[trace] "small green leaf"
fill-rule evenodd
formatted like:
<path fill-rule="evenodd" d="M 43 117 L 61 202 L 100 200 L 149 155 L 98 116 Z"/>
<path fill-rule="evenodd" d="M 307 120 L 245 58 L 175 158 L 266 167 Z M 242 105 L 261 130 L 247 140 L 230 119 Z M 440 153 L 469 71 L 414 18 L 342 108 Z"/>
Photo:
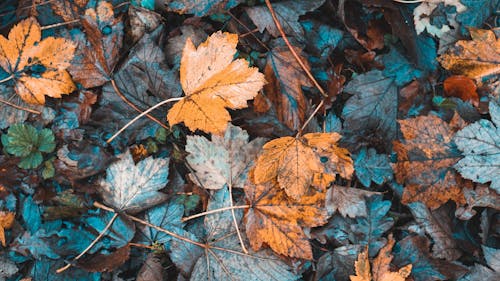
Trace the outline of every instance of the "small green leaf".
<path fill-rule="evenodd" d="M 44 167 L 42 171 L 42 175 L 43 179 L 48 179 L 54 177 L 55 173 L 55 168 L 52 162 L 53 161 L 45 161 L 44 163 Z"/>

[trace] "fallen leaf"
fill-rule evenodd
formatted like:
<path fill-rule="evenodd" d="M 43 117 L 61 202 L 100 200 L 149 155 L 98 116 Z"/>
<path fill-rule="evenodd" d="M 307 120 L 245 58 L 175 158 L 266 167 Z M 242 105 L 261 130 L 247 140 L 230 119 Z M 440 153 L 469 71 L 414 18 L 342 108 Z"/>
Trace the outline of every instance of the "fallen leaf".
<path fill-rule="evenodd" d="M 291 257 L 307 259 L 312 259 L 312 249 L 303 228 L 324 225 L 327 221 L 327 215 L 326 210 L 322 207 L 324 200 L 324 193 L 316 193 L 312 195 L 302 195 L 300 201 L 293 201 L 288 198 L 283 190 L 278 187 L 276 183 L 269 182 L 265 184 L 252 184 L 245 186 L 245 191 L 246 197 L 251 206 L 245 214 L 245 221 L 246 231 L 253 249 L 257 250 L 261 248 L 263 243 L 267 244 L 275 252 L 279 254 Z"/>
<path fill-rule="evenodd" d="M 371 272 L 370 265 L 368 257 L 368 248 L 364 248 L 366 249 L 359 253 L 358 258 L 355 262 L 355 270 L 356 274 L 355 276 L 351 275 L 350 278 L 351 281 L 372 281 L 372 277 Z"/>
<path fill-rule="evenodd" d="M 75 0 L 71 1 L 65 0 L 56 0 L 50 2 L 51 8 L 54 13 L 62 18 L 64 22 L 72 21 L 80 18 L 84 11 L 85 7 L 90 0 Z"/>
<path fill-rule="evenodd" d="M 255 177 L 255 183 L 259 184 L 274 180 L 278 181 L 280 188 L 285 190 L 286 194 L 295 200 L 299 201 L 301 196 L 307 192 L 313 182 L 315 174 L 322 173 L 329 174 L 332 181 L 336 173 L 345 178 L 350 178 L 354 170 L 351 158 L 347 149 L 338 147 L 336 143 L 342 137 L 337 133 L 311 133 L 298 138 L 288 137 L 284 137 L 273 140 L 267 143 L 263 146 L 263 150 L 256 162 L 254 173 Z"/>
<path fill-rule="evenodd" d="M 4 279 L 13 275 L 18 272 L 19 269 L 18 268 L 14 262 L 13 262 L 9 259 L 4 257 L 0 257 L 0 280 L 6 280 Z"/>
<path fill-rule="evenodd" d="M 150 253 L 147 257 L 143 264 L 143 265 L 137 275 L 136 281 L 161 281 L 166 280 L 167 276 L 168 276 L 165 269 L 162 264 L 161 257 L 159 254 L 154 253 Z"/>
<path fill-rule="evenodd" d="M 484 256 L 486 261 L 486 265 L 479 263 L 475 263 L 474 267 L 470 271 L 470 272 L 457 281 L 473 281 L 477 280 L 488 281 L 494 281 L 500 279 L 500 266 L 499 262 L 500 258 L 500 250 L 492 248 L 482 245 Z"/>
<path fill-rule="evenodd" d="M 378 254 L 378 256 L 374 259 L 372 263 L 373 267 L 372 270 L 374 281 L 405 281 L 410 274 L 413 266 L 409 264 L 401 268 L 396 272 L 390 271 L 390 265 L 393 258 L 391 252 L 395 242 L 392 235 L 390 233 L 387 245 L 382 248 Z"/>
<path fill-rule="evenodd" d="M 118 210 L 134 213 L 151 207 L 166 199 L 166 194 L 157 191 L 164 188 L 168 180 L 168 169 L 169 159 L 149 157 L 135 164 L 128 150 L 124 154 L 120 155 L 120 160 L 110 165 L 106 171 L 106 179 L 101 180 L 101 193 L 105 202 Z"/>
<path fill-rule="evenodd" d="M 86 35 L 86 39 L 82 36 L 78 37 L 78 48 L 73 62 L 69 69 L 74 80 L 80 83 L 86 88 L 91 88 L 100 86 L 110 80 L 114 68 L 120 57 L 118 53 L 122 45 L 123 30 L 124 26 L 120 17 L 115 18 L 113 7 L 111 3 L 104 1 L 93 2 L 93 6 L 87 9 L 81 19 L 81 23 Z"/>
<path fill-rule="evenodd" d="M 477 107 L 479 104 L 479 97 L 476 91 L 477 89 L 476 85 L 473 80 L 465 76 L 459 75 L 449 76 L 443 83 L 443 85 L 445 92 L 445 96 L 452 97 L 456 97 L 462 99 L 463 101 L 470 102 Z"/>
<path fill-rule="evenodd" d="M 380 185 L 393 179 L 393 171 L 390 165 L 389 160 L 387 156 L 382 154 L 377 154 L 376 150 L 372 148 L 369 149 L 363 148 L 355 157 L 354 165 L 356 173 L 356 176 L 361 183 L 366 187 L 370 187 L 372 181 L 377 184 Z"/>
<path fill-rule="evenodd" d="M 0 211 L 0 241 L 3 247 L 6 247 L 5 230 L 6 229 L 10 229 L 13 225 L 15 217 L 15 213 L 13 212 Z"/>
<path fill-rule="evenodd" d="M 77 262 L 77 266 L 90 272 L 112 272 L 128 260 L 130 256 L 130 246 L 126 245 L 108 254 L 101 254 L 101 253 L 88 256 L 82 259 Z"/>
<path fill-rule="evenodd" d="M 171 0 L 165 3 L 167 10 L 181 14 L 193 14 L 198 17 L 207 16 L 216 13 L 221 13 L 230 9 L 238 5 L 243 0 L 233 0 L 229 1 L 225 0 L 204 0 L 200 1 L 182 0 Z"/>
<path fill-rule="evenodd" d="M 365 197 L 369 197 L 379 193 L 367 191 L 360 189 L 334 185 L 327 191 L 326 198 L 326 207 L 329 214 L 333 214 L 337 211 L 343 216 L 352 218 L 360 216 L 364 217 L 367 216 L 367 211 L 365 201 Z"/>
<path fill-rule="evenodd" d="M 458 132 L 453 139 L 460 150 L 464 153 L 464 158 L 459 161 L 454 166 L 460 173 L 463 177 L 480 183 L 484 183 L 491 182 L 490 187 L 498 193 L 500 193 L 500 168 L 498 164 L 500 161 L 500 105 L 491 100 L 489 107 L 492 121 L 482 119 L 464 128 Z"/>
<path fill-rule="evenodd" d="M 430 1 L 422 2 L 413 11 L 413 16 L 415 27 L 418 35 L 425 30 L 430 34 L 436 36 L 437 38 L 441 38 L 443 34 L 453 29 L 457 29 L 459 26 L 455 18 L 457 13 L 467 10 L 467 7 L 462 4 L 459 0 L 434 0 Z"/>
<path fill-rule="evenodd" d="M 350 275 L 354 274 L 354 264 L 356 260 L 361 247 L 358 245 L 349 245 L 345 246 L 342 246 L 335 249 L 326 253 L 319 258 L 317 262 L 317 266 L 316 277 L 314 280 L 320 281 L 341 280 L 348 280 Z"/>
<path fill-rule="evenodd" d="M 450 125 L 438 117 L 431 115 L 402 120 L 398 120 L 403 134 L 404 140 L 394 142 L 394 150 L 396 151 L 398 159 L 396 164 L 393 164 L 396 180 L 405 186 L 402 202 L 406 204 L 412 202 L 419 201 L 424 202 L 430 209 L 435 209 L 450 200 L 454 200 L 458 204 L 464 204 L 464 198 L 456 174 L 451 167 L 458 161 L 460 156 L 454 147 L 453 138 L 454 130 Z"/>
<path fill-rule="evenodd" d="M 8 38 L 0 36 L 0 65 L 3 69 L 14 77 L 16 93 L 26 102 L 32 104 L 45 104 L 45 96 L 60 98 L 62 94 L 69 94 L 76 88 L 69 74 L 66 70 L 69 67 L 75 51 L 75 45 L 71 41 L 61 38 L 48 37 L 42 40 L 41 37 L 41 27 L 35 18 L 31 17 L 20 22 L 11 29 Z"/>
<path fill-rule="evenodd" d="M 225 186 L 243 188 L 246 181 L 248 172 L 265 140 L 260 137 L 249 142 L 249 137 L 247 133 L 238 127 L 234 126 L 230 124 L 227 129 L 223 137 L 216 135 L 212 136 L 212 141 L 207 140 L 204 136 L 188 136 L 185 150 L 191 154 L 186 157 L 186 160 L 195 171 L 190 177 L 192 181 L 207 189 L 219 189 Z"/>
<path fill-rule="evenodd" d="M 224 108 L 238 109 L 247 107 L 247 100 L 254 98 L 265 83 L 264 77 L 256 68 L 248 66 L 248 62 L 243 59 L 233 60 L 238 40 L 237 34 L 216 32 L 197 48 L 193 44 L 189 38 L 186 42 L 181 61 L 180 78 L 181 84 L 186 96 L 170 109 L 167 116 L 170 126 L 183 122 L 192 131 L 199 129 L 211 133 L 220 135 L 225 131 L 227 124 L 231 119 L 229 112 Z"/>
<path fill-rule="evenodd" d="M 482 184 L 478 184 L 474 189 L 469 189 L 467 188 L 463 190 L 464 196 L 466 201 L 466 205 L 458 208 L 455 213 L 457 217 L 463 220 L 468 220 L 472 218 L 477 212 L 472 208 L 477 207 L 487 207 L 495 209 L 500 209 L 500 195 L 492 189 L 488 188 L 488 186 Z"/>
<path fill-rule="evenodd" d="M 475 29 L 471 27 L 470 32 L 472 40 L 459 40 L 451 51 L 449 49 L 448 53 L 441 55 L 438 59 L 441 64 L 444 68 L 453 72 L 453 73 L 465 75 L 471 78 L 479 78 L 490 75 L 500 73 L 500 41 L 492 30 Z"/>

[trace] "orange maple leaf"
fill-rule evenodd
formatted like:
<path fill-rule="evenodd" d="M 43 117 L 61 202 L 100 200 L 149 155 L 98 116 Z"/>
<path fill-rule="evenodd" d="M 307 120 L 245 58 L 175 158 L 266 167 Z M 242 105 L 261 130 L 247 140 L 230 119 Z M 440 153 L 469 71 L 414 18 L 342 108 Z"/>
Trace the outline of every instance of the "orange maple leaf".
<path fill-rule="evenodd" d="M 239 37 L 235 34 L 218 32 L 213 34 L 203 43 L 196 48 L 189 38 L 186 42 L 182 56 L 180 70 L 180 82 L 186 96 L 170 109 L 167 116 L 170 126 L 182 122 L 192 131 L 199 129 L 203 131 L 220 135 L 225 131 L 227 124 L 231 119 L 229 112 L 224 108 L 239 109 L 247 107 L 247 100 L 253 99 L 265 84 L 264 76 L 256 68 L 248 66 L 248 62 L 242 58 L 233 61 Z"/>
<path fill-rule="evenodd" d="M 472 78 L 480 78 L 489 75 L 500 73 L 500 41 L 492 30 L 474 29 L 474 28 L 469 29 L 472 39 L 473 40 L 459 40 L 454 48 L 451 48 L 451 51 L 439 57 L 438 60 L 444 68 L 458 74 L 462 74 Z"/>
<path fill-rule="evenodd" d="M 403 141 L 394 141 L 394 149 L 397 154 L 398 160 L 394 167 L 396 179 L 399 183 L 405 185 L 402 201 L 404 204 L 416 201 L 422 201 L 431 209 L 437 208 L 451 199 L 459 204 L 466 203 L 459 182 L 459 177 L 453 169 L 453 165 L 460 159 L 460 155 L 454 147 L 452 140 L 455 131 L 455 128 L 436 116 L 418 116 L 420 117 L 403 120 L 399 120 L 404 139 Z"/>
<path fill-rule="evenodd" d="M 302 196 L 301 201 L 293 201 L 289 199 L 283 190 L 278 187 L 276 182 L 271 181 L 261 185 L 255 185 L 251 184 L 245 187 L 245 194 L 251 206 L 245 214 L 246 232 L 251 244 L 252 248 L 256 251 L 261 248 L 263 243 L 267 244 L 277 253 L 291 257 L 307 259 L 312 259 L 312 250 L 308 238 L 304 232 L 303 227 L 314 227 L 326 224 L 328 215 L 324 206 L 325 192 L 316 192 Z"/>
<path fill-rule="evenodd" d="M 295 200 L 300 200 L 301 196 L 307 192 L 311 185 L 324 189 L 334 178 L 335 174 L 339 174 L 345 178 L 350 178 L 354 170 L 352 160 L 347 149 L 338 147 L 336 143 L 342 137 L 337 133 L 311 133 L 298 138 L 288 137 L 284 137 L 273 140 L 264 145 L 262 154 L 258 158 L 255 166 L 254 179 L 256 184 L 261 184 L 273 180 L 277 180 L 281 188 L 285 190 L 286 194 Z"/>
<path fill-rule="evenodd" d="M 358 259 L 355 263 L 356 276 L 351 275 L 349 280 L 353 281 L 405 281 L 410 274 L 412 269 L 412 264 L 409 264 L 403 267 L 396 272 L 390 271 L 390 266 L 393 256 L 391 255 L 391 251 L 395 243 L 391 233 L 388 243 L 380 251 L 377 257 L 372 262 L 373 267 L 371 269 L 368 254 L 368 247 L 358 255 Z"/>
<path fill-rule="evenodd" d="M 18 95 L 25 101 L 32 104 L 45 104 L 45 96 L 60 98 L 62 94 L 69 94 L 76 88 L 69 74 L 66 70 L 69 67 L 75 51 L 75 46 L 71 41 L 61 38 L 47 37 L 41 41 L 41 27 L 35 18 L 31 17 L 22 21 L 13 27 L 9 33 L 8 39 L 0 35 L 0 66 L 11 75 L 16 82 L 15 89 Z"/>

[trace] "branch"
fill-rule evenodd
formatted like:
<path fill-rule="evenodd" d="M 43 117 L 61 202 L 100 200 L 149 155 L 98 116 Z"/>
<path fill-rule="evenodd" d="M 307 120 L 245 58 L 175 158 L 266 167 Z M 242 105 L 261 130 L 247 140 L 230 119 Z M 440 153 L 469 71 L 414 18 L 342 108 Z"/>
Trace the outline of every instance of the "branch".
<path fill-rule="evenodd" d="M 190 216 L 182 218 L 181 222 L 185 222 L 195 218 L 201 217 L 207 215 L 216 213 L 229 210 L 240 209 L 250 208 L 252 206 L 248 205 L 241 205 L 239 206 L 233 206 L 216 209 L 200 213 Z"/>

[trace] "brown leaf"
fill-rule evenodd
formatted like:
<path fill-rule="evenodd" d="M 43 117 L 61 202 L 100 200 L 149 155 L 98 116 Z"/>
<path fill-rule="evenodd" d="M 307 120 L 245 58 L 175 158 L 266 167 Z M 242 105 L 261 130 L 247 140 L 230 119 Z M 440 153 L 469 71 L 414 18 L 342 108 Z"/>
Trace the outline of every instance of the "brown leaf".
<path fill-rule="evenodd" d="M 474 28 L 469 29 L 472 39 L 473 40 L 459 40 L 451 51 L 439 57 L 438 60 L 444 68 L 453 72 L 453 73 L 465 75 L 471 78 L 479 78 L 490 75 L 500 73 L 500 41 L 492 30 L 474 29 Z"/>
<path fill-rule="evenodd" d="M 307 259 L 312 259 L 312 249 L 303 228 L 324 225 L 327 221 L 327 213 L 323 206 L 324 202 L 325 194 L 319 192 L 302 196 L 301 201 L 293 201 L 289 199 L 283 190 L 278 187 L 276 182 L 271 181 L 265 184 L 249 185 L 245 187 L 245 193 L 248 201 L 251 206 L 248 210 L 245 216 L 246 228 L 246 232 L 252 247 L 255 251 L 261 248 L 263 243 L 267 244 L 277 253 L 291 257 Z"/>
<path fill-rule="evenodd" d="M 115 18 L 112 4 L 101 0 L 96 8 L 90 8 L 85 11 L 85 15 L 80 20 L 86 34 L 86 40 L 82 38 L 79 43 L 75 59 L 69 70 L 74 80 L 80 83 L 86 88 L 90 88 L 100 86 L 111 79 L 111 75 L 116 63 L 120 57 L 118 53 L 122 45 L 123 29 L 123 24 L 120 17 Z"/>
<path fill-rule="evenodd" d="M 471 102 L 473 105 L 478 106 L 479 104 L 479 97 L 477 91 L 476 93 L 477 88 L 473 80 L 465 76 L 459 75 L 456 75 L 449 77 L 445 80 L 443 84 L 445 92 L 445 96 L 457 97 L 467 102 Z"/>
<path fill-rule="evenodd" d="M 69 66 L 74 54 L 75 47 L 72 41 L 61 38 L 47 37 L 41 41 L 41 27 L 35 18 L 31 17 L 20 22 L 12 28 L 9 34 L 8 39 L 0 35 L 0 66 L 14 77 L 16 84 L 15 89 L 17 93 L 25 102 L 33 104 L 45 104 L 45 96 L 60 98 L 62 94 L 69 94 L 76 88 L 71 78 L 66 70 Z"/>
<path fill-rule="evenodd" d="M 314 181 L 314 177 L 322 173 L 330 174 L 329 181 L 333 180 L 335 174 L 339 174 L 345 178 L 350 178 L 354 170 L 352 161 L 347 150 L 336 145 L 341 136 L 336 133 L 313 133 L 307 134 L 300 138 L 284 137 L 273 140 L 264 145 L 262 153 L 258 158 L 255 166 L 254 177 L 255 183 L 260 184 L 271 181 L 276 180 L 281 188 L 285 190 L 286 194 L 294 200 L 299 200 L 302 195 L 306 193 Z M 317 178 L 315 184 L 319 187 L 326 187 L 327 183 L 323 180 L 317 181 Z"/>
<path fill-rule="evenodd" d="M 344 24 L 346 28 L 359 43 L 365 48 L 369 51 L 376 49 L 382 49 L 384 46 L 384 31 L 383 27 L 386 23 L 382 20 L 371 20 L 366 24 L 362 18 L 364 15 L 359 12 L 364 10 L 359 6 L 360 4 L 349 1 L 345 1 L 345 10 L 342 6 L 340 15 Z"/>
<path fill-rule="evenodd" d="M 401 141 L 394 141 L 394 149 L 397 154 L 398 160 L 394 167 L 396 179 L 399 183 L 405 185 L 402 201 L 405 204 L 412 202 L 419 201 L 424 202 L 430 209 L 435 209 L 450 200 L 454 200 L 458 204 L 464 203 L 464 198 L 458 181 L 457 180 L 458 176 L 452 167 L 461 157 L 454 147 L 452 140 L 453 135 L 455 131 L 451 126 L 441 119 L 435 116 L 418 116 L 420 117 L 403 120 L 398 120 L 405 140 Z"/>
<path fill-rule="evenodd" d="M 360 189 L 334 185 L 327 191 L 326 198 L 326 207 L 329 213 L 332 214 L 337 211 L 343 216 L 346 217 L 347 216 L 352 218 L 360 216 L 367 216 L 367 213 L 365 201 L 365 197 L 369 197 L 379 193 L 367 191 Z"/>
<path fill-rule="evenodd" d="M 3 247 L 7 246 L 6 245 L 5 232 L 4 234 L 5 229 L 10 229 L 13 225 L 15 217 L 15 213 L 14 212 L 10 212 L 0 211 L 0 241 Z"/>
<path fill-rule="evenodd" d="M 368 257 L 368 248 L 364 248 L 366 249 L 359 253 L 358 258 L 355 262 L 355 270 L 356 274 L 355 276 L 351 275 L 350 278 L 351 281 L 371 281 L 372 279 L 369 260 Z"/>
<path fill-rule="evenodd" d="M 266 79 L 269 83 L 264 86 L 264 91 L 266 96 L 274 106 L 278 119 L 292 130 L 296 130 L 300 129 L 305 120 L 308 107 L 306 99 L 302 90 L 302 86 L 311 87 L 313 86 L 311 82 L 291 52 L 287 47 L 278 47 L 269 52 L 266 65 L 264 72 Z M 302 56 L 300 48 L 294 48 L 297 53 L 305 64 L 308 70 L 310 69 L 306 59 Z"/>
<path fill-rule="evenodd" d="M 109 254 L 95 254 L 82 259 L 78 261 L 77 266 L 91 272 L 112 272 L 120 266 L 129 259 L 130 253 L 130 247 L 127 243 L 127 245 L 123 247 L 116 250 Z"/>
<path fill-rule="evenodd" d="M 381 249 L 378 255 L 372 263 L 373 265 L 372 274 L 373 272 L 374 281 L 405 281 L 406 277 L 410 275 L 413 265 L 409 264 L 403 267 L 396 272 L 390 271 L 390 264 L 393 258 L 391 251 L 395 243 L 395 241 L 391 233 L 388 238 L 389 238 L 387 245 Z"/>
<path fill-rule="evenodd" d="M 192 131 L 199 129 L 211 133 L 220 135 L 225 131 L 227 124 L 231 119 L 229 112 L 224 108 L 239 109 L 247 107 L 247 100 L 253 99 L 265 82 L 264 77 L 256 68 L 248 66 L 248 62 L 243 59 L 233 60 L 238 40 L 237 34 L 223 33 L 219 31 L 211 35 L 206 41 L 196 48 L 189 38 L 186 43 L 181 61 L 180 76 L 181 84 L 186 96 L 169 110 L 167 117 L 171 126 L 183 122 Z"/>
<path fill-rule="evenodd" d="M 89 0 L 75 0 L 71 1 L 65 0 L 55 0 L 50 2 L 51 7 L 53 12 L 57 15 L 61 17 L 65 22 L 69 22 L 76 19 L 79 19 L 84 10 L 84 9 L 87 4 Z"/>

